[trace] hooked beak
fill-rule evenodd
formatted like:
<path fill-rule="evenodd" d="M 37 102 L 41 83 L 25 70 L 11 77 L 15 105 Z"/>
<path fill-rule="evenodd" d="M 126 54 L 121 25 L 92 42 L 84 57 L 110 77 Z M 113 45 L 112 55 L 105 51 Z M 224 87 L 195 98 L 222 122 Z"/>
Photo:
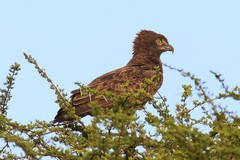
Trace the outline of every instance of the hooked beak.
<path fill-rule="evenodd" d="M 173 55 L 174 51 L 174 49 L 172 45 L 169 44 L 164 47 L 164 51 L 171 51 Z"/>

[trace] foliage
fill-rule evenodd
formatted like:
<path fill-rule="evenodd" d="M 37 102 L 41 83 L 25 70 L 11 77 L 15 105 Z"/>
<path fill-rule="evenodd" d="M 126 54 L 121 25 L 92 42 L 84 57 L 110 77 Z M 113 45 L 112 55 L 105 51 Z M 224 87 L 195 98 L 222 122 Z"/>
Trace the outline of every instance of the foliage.
<path fill-rule="evenodd" d="M 5 84 L 6 89 L 1 89 L 0 110 L 0 138 L 1 142 L 0 154 L 0 158 L 7 159 L 40 159 L 44 157 L 51 157 L 57 159 L 81 159 L 85 160 L 94 159 L 114 159 L 118 160 L 155 159 L 240 159 L 240 127 L 239 129 L 240 118 L 221 104 L 218 104 L 220 100 L 225 100 L 228 98 L 234 101 L 240 100 L 240 89 L 237 85 L 232 90 L 228 88 L 221 76 L 215 72 L 211 71 L 223 89 L 222 93 L 212 94 L 202 81 L 194 75 L 188 72 L 165 65 L 167 67 L 178 72 L 183 76 L 190 79 L 192 83 L 181 86 L 183 90 L 180 101 L 176 105 L 175 113 L 171 112 L 172 107 L 169 106 L 166 97 L 159 95 L 154 98 L 150 97 L 144 90 L 146 86 L 153 85 L 154 78 L 150 80 L 146 80 L 146 85 L 136 93 L 132 93 L 126 89 L 126 93 L 118 95 L 110 92 L 98 93 L 89 89 L 88 91 L 105 97 L 113 102 L 114 108 L 107 110 L 103 110 L 94 100 L 91 104 L 93 111 L 93 118 L 90 125 L 85 125 L 78 116 L 75 115 L 70 103 L 63 90 L 53 83 L 44 70 L 40 68 L 36 61 L 33 57 L 24 54 L 26 59 L 33 64 L 41 76 L 49 82 L 50 88 L 54 90 L 57 97 L 56 103 L 65 110 L 67 110 L 72 118 L 77 119 L 73 123 L 55 124 L 37 120 L 33 123 L 25 124 L 21 124 L 12 120 L 7 117 L 8 103 L 12 97 L 11 92 L 13 88 L 15 77 L 20 69 L 20 65 L 16 63 L 11 66 Z M 151 111 L 141 107 L 141 99 L 149 98 L 150 102 L 154 109 Z M 195 118 L 192 113 L 197 109 L 201 109 L 201 118 Z M 202 125 L 209 130 L 205 133 L 199 129 L 199 125 Z M 193 99 L 193 92 L 197 92 L 197 97 Z M 18 147 L 18 151 L 14 150 Z"/>

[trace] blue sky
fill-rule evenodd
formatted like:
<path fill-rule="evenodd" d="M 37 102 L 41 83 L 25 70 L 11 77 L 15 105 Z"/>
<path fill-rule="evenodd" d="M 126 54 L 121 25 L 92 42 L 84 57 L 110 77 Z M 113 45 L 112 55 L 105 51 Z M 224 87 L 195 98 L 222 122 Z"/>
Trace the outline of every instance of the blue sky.
<path fill-rule="evenodd" d="M 125 0 L 116 2 L 108 0 L 98 1 L 76 1 L 50 0 L 32 1 L 28 0 L 18 1 L 0 1 L 0 18 L 1 22 L 0 29 L 0 78 L 2 87 L 10 65 L 15 62 L 20 63 L 22 69 L 17 77 L 12 99 L 9 110 L 8 116 L 13 119 L 22 123 L 38 120 L 51 121 L 59 108 L 54 102 L 56 98 L 53 91 L 49 89 L 49 84 L 39 76 L 36 70 L 24 59 L 23 52 L 30 54 L 37 59 L 40 66 L 46 69 L 47 73 L 59 87 L 64 88 L 67 93 L 76 88 L 74 82 L 78 81 L 87 84 L 96 77 L 102 74 L 125 65 L 132 56 L 132 42 L 137 32 L 144 28 L 164 34 L 175 49 L 174 54 L 164 53 L 161 58 L 164 63 L 189 71 L 206 81 L 211 90 L 219 90 L 219 85 L 208 71 L 213 70 L 223 74 L 227 84 L 231 87 L 239 84 L 240 53 L 239 44 L 240 30 L 239 11 L 240 1 L 234 0 L 227 1 L 215 0 L 209 1 L 205 0 L 194 2 L 189 0 L 181 1 L 166 1 L 154 0 L 150 1 L 136 0 L 129 1 Z M 180 101 L 181 85 L 190 83 L 174 71 L 164 68 L 164 83 L 159 92 L 167 97 L 173 111 L 176 103 Z M 239 102 L 232 104 L 232 110 L 239 111 Z"/>

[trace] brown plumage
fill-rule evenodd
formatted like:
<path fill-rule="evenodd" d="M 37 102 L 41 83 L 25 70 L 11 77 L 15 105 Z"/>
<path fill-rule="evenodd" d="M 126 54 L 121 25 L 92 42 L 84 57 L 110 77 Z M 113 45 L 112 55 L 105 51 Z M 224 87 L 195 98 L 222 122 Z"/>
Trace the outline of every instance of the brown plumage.
<path fill-rule="evenodd" d="M 122 84 L 128 81 L 130 90 L 135 91 L 139 89 L 141 84 L 144 82 L 146 78 L 152 78 L 156 73 L 155 66 L 159 67 L 161 73 L 162 73 L 162 64 L 160 58 L 161 53 L 168 51 L 174 51 L 173 47 L 169 44 L 167 38 L 162 35 L 149 30 L 141 30 L 137 35 L 134 41 L 133 51 L 133 55 L 132 59 L 128 62 L 126 66 L 112 71 L 105 74 L 97 78 L 91 82 L 87 87 L 92 88 L 100 92 L 105 90 L 114 92 L 115 93 L 119 93 L 123 92 Z M 71 92 L 72 106 L 75 107 L 75 113 L 80 116 L 83 117 L 87 115 L 91 115 L 91 109 L 88 105 L 90 101 L 94 100 L 94 95 L 90 95 L 92 96 L 81 94 L 81 89 L 76 89 Z M 71 121 L 71 119 L 67 119 L 63 116 L 67 113 L 61 109 L 60 109 L 57 114 L 54 121 L 55 122 Z M 150 95 L 154 95 L 161 86 L 162 84 L 163 78 L 162 74 L 160 74 L 159 80 L 156 88 L 148 89 L 147 91 Z M 98 99 L 98 103 L 102 106 L 100 107 L 108 108 L 112 107 L 112 103 L 103 97 Z M 148 101 L 144 101 L 143 104 L 144 104 Z"/>

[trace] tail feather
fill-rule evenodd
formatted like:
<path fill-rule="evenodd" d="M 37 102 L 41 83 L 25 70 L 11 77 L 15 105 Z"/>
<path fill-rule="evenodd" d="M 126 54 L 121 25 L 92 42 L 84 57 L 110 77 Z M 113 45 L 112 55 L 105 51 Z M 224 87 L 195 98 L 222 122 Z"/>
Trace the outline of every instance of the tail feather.
<path fill-rule="evenodd" d="M 96 98 L 94 95 L 81 95 L 78 89 L 78 92 L 75 92 L 73 91 L 74 94 L 72 96 L 72 105 L 75 109 L 75 114 L 81 117 L 84 117 L 88 115 L 91 115 L 91 107 L 89 106 L 89 102 L 94 101 L 96 101 L 101 107 L 105 108 L 109 108 L 111 105 L 111 103 L 110 103 L 103 97 Z M 66 118 L 67 112 L 65 111 L 61 108 L 58 112 L 53 122 L 54 123 L 58 122 L 73 121 L 73 119 L 71 118 Z"/>

